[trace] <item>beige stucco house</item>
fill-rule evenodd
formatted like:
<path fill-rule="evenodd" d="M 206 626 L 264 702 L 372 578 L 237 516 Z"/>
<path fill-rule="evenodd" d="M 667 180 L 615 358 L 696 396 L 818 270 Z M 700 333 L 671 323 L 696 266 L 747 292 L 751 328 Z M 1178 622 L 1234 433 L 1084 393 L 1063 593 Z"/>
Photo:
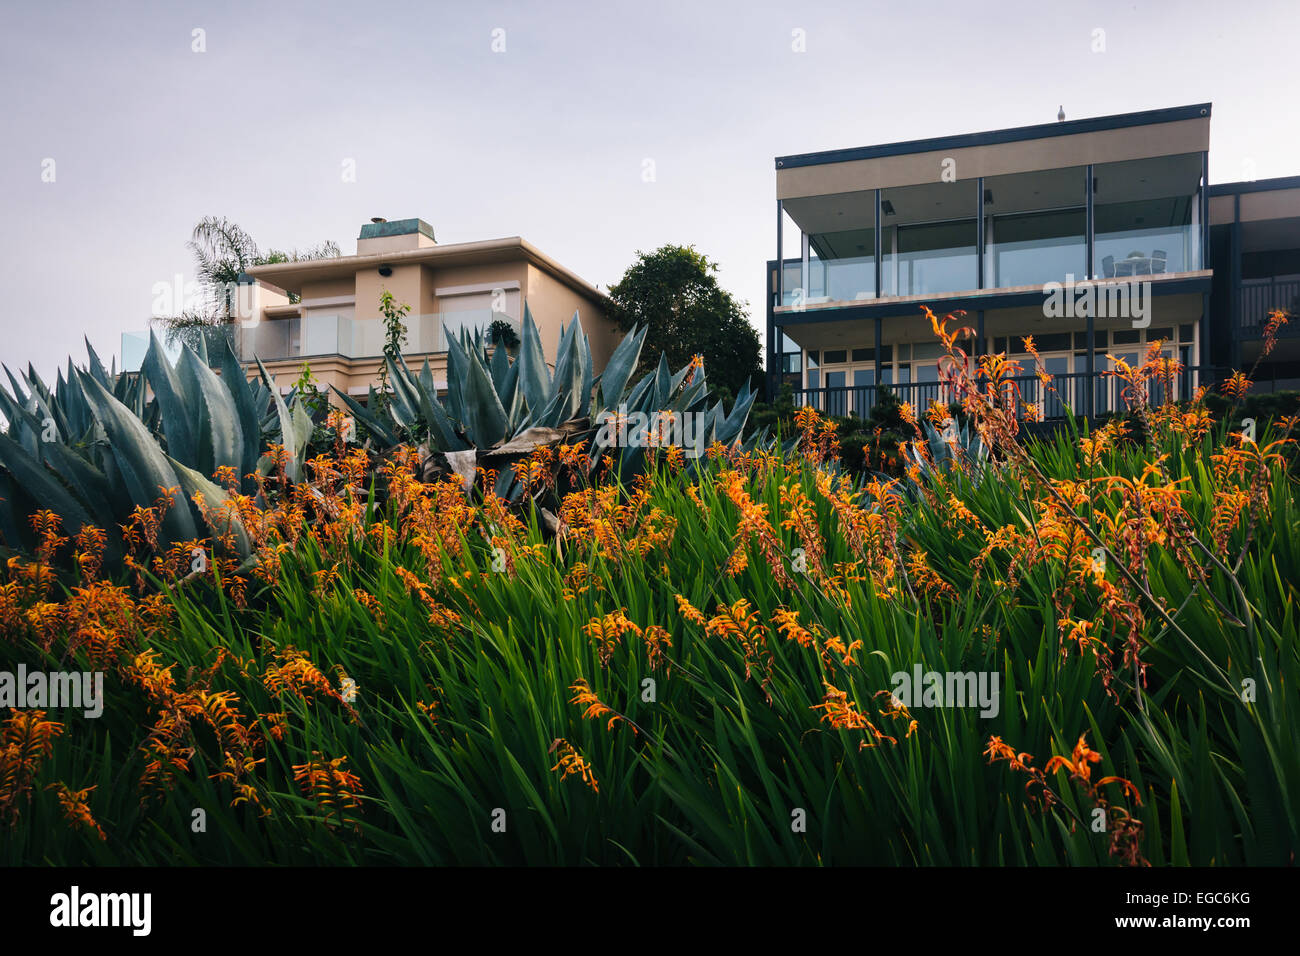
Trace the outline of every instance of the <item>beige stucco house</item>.
<path fill-rule="evenodd" d="M 407 331 L 406 362 L 415 370 L 428 358 L 436 384 L 445 385 L 448 336 L 461 328 L 486 328 L 495 320 L 507 320 L 519 333 L 525 301 L 539 330 L 546 359 L 553 366 L 561 329 L 577 312 L 591 345 L 594 369 L 599 374 L 622 335 L 608 316 L 609 299 L 597 289 L 523 239 L 518 237 L 439 245 L 429 224 L 418 218 L 396 221 L 375 220 L 362 227 L 355 255 L 250 267 L 240 293 L 236 350 L 245 363 L 259 357 L 283 389 L 296 380 L 305 361 L 320 384 L 362 397 L 377 380 L 385 336 L 379 301 L 385 289 L 410 309 L 405 320 Z"/>

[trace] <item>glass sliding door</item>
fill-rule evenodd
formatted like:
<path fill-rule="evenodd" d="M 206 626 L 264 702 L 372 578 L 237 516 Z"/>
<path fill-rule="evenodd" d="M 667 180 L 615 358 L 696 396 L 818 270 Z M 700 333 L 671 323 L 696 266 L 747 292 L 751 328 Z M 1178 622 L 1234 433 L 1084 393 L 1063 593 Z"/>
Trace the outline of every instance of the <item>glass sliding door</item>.
<path fill-rule="evenodd" d="M 875 403 L 876 383 L 876 370 L 872 367 L 855 369 L 853 373 L 853 383 L 854 387 L 851 398 L 851 411 L 861 417 L 866 419 Z"/>

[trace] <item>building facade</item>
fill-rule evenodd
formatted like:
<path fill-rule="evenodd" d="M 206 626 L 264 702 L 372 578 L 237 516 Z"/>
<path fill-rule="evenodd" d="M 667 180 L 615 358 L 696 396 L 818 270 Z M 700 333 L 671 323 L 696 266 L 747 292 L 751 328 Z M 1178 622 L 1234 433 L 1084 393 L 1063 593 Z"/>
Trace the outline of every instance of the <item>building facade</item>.
<path fill-rule="evenodd" d="M 519 237 L 439 245 L 429 224 L 419 218 L 390 222 L 379 220 L 362 226 L 355 255 L 250 267 L 238 297 L 238 321 L 234 331 L 236 353 L 248 364 L 258 358 L 286 389 L 307 362 L 318 382 L 361 397 L 376 383 L 386 335 L 380 305 L 383 291 L 391 292 L 397 305 L 407 305 L 405 360 L 415 369 L 427 359 L 439 388 L 446 386 L 447 338 L 463 329 L 486 329 L 495 321 L 505 321 L 519 334 L 525 301 L 537 326 L 547 361 L 553 366 L 561 329 L 577 313 L 590 342 L 595 372 L 599 373 L 621 337 L 608 315 L 607 296 Z"/>
<path fill-rule="evenodd" d="M 777 256 L 767 267 L 767 361 L 769 394 L 788 382 L 797 401 L 833 414 L 867 414 L 882 384 L 919 409 L 950 398 L 939 382 L 939 343 L 921 309 L 926 305 L 939 314 L 963 310 L 976 335 L 969 351 L 1005 354 L 1021 361 L 1020 392 L 1042 418 L 1117 410 L 1123 407 L 1107 354 L 1136 363 L 1154 341 L 1183 367 L 1173 384 L 1176 399 L 1258 358 L 1269 308 L 1300 309 L 1300 178 L 1208 186 L 1210 103 L 1190 106 L 925 140 L 776 158 Z M 1278 388 L 1300 386 L 1300 338 L 1290 338 L 1291 327 L 1257 375 Z M 1022 340 L 1031 335 L 1053 383 L 1041 386 Z"/>

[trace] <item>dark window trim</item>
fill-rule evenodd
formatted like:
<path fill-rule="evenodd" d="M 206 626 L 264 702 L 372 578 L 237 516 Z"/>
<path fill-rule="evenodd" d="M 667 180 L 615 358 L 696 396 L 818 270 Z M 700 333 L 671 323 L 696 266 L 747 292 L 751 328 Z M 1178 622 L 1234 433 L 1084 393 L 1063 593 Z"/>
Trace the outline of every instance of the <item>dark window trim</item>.
<path fill-rule="evenodd" d="M 1214 197 L 1275 190 L 1300 188 L 1300 176 L 1292 176 L 1245 182 L 1238 182 L 1219 184 L 1213 184 L 1209 186 L 1209 196 Z"/>
<path fill-rule="evenodd" d="M 891 156 L 1009 143 L 1105 130 L 1128 128 L 1209 117 L 1211 113 L 1211 103 L 1203 103 L 1186 106 L 1113 115 L 976 133 L 955 135 L 887 144 L 789 155 L 775 158 L 776 169 L 782 169 L 819 165 Z"/>

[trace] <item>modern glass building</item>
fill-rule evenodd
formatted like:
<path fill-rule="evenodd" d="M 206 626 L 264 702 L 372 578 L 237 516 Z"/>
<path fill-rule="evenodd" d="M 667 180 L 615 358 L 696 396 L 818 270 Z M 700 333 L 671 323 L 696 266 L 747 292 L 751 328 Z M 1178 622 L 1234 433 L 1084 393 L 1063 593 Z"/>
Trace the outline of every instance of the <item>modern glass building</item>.
<path fill-rule="evenodd" d="M 1211 186 L 1207 182 L 1211 105 L 1198 105 L 861 148 L 777 157 L 777 258 L 767 263 L 768 392 L 788 381 L 797 400 L 833 414 L 866 413 L 883 383 L 919 409 L 944 399 L 937 362 L 941 350 L 921 306 L 940 314 L 961 310 L 976 333 L 973 352 L 1003 352 L 1022 361 L 1021 393 L 1045 418 L 1115 409 L 1121 406 L 1108 354 L 1134 362 L 1155 342 L 1183 367 L 1174 386 L 1182 398 L 1199 384 L 1257 358 L 1268 309 L 1300 307 L 1300 178 Z M 1258 376 L 1281 387 L 1300 386 L 1300 340 L 1285 338 Z M 1054 386 L 1041 386 L 1021 340 L 1031 334 Z"/>

